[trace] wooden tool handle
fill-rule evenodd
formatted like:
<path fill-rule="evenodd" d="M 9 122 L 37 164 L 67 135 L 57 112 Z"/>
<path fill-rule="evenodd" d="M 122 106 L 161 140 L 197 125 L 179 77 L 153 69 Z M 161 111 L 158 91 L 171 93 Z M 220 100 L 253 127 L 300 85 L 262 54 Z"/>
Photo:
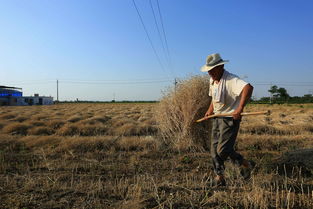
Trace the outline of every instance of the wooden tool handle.
<path fill-rule="evenodd" d="M 256 115 L 269 115 L 270 113 L 269 109 L 268 111 L 253 112 L 249 112 L 241 113 L 241 116 Z"/>
<path fill-rule="evenodd" d="M 205 117 L 202 118 L 197 120 L 196 122 L 201 122 L 208 119 L 218 117 L 223 117 L 232 116 L 232 113 L 227 113 L 223 114 L 216 114 Z M 241 113 L 241 116 L 258 115 L 267 115 L 265 114 L 269 115 L 270 113 L 270 111 L 261 111 L 259 112 L 247 112 Z"/>

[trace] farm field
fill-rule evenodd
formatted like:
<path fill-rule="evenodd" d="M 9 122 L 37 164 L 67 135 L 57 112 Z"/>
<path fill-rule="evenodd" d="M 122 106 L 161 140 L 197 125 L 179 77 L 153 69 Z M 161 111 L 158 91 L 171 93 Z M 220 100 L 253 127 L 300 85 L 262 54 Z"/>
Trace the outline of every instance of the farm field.
<path fill-rule="evenodd" d="M 272 114 L 268 116 L 251 116 L 243 117 L 237 143 L 237 150 L 246 157 L 255 161 L 257 165 L 251 180 L 247 181 L 241 179 L 238 168 L 227 162 L 226 176 L 227 186 L 220 188 L 212 188 L 213 173 L 209 151 L 184 148 L 179 149 L 165 145 L 159 131 L 155 115 L 157 104 L 59 104 L 50 106 L 0 107 L 0 208 L 202 208 L 313 208 L 313 151 L 309 150 L 313 148 L 313 104 L 275 105 L 247 105 L 246 112 L 271 110 Z"/>

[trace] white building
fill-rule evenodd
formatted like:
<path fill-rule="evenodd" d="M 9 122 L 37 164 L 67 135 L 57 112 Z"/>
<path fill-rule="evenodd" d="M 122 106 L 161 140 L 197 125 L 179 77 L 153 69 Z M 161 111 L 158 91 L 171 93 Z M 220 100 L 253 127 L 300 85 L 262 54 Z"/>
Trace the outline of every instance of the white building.
<path fill-rule="evenodd" d="M 16 102 L 17 104 L 18 105 L 50 105 L 54 104 L 53 99 L 53 97 L 41 96 L 40 96 L 37 94 L 33 95 L 35 96 L 24 96 L 19 98 L 18 97 Z"/>

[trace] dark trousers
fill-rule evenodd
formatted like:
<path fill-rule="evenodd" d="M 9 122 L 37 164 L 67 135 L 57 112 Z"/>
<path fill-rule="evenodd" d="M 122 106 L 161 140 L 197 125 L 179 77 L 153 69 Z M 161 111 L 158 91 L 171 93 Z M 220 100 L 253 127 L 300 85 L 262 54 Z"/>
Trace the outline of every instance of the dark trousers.
<path fill-rule="evenodd" d="M 243 160 L 242 156 L 234 150 L 234 146 L 240 125 L 240 120 L 235 120 L 231 117 L 222 117 L 213 119 L 212 130 L 211 153 L 213 164 L 214 170 L 217 175 L 223 175 L 225 167 L 224 166 L 224 162 L 229 156 L 233 163 L 237 165 L 241 165 Z"/>

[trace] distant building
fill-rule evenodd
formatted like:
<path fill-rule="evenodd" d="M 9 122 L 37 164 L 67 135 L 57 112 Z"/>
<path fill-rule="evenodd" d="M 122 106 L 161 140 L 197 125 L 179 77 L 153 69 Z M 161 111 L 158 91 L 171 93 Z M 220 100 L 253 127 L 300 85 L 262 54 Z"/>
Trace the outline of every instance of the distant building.
<path fill-rule="evenodd" d="M 49 105 L 53 104 L 53 97 L 39 96 L 40 95 L 36 94 L 33 96 L 23 96 L 22 90 L 21 88 L 5 86 L 0 86 L 0 106 L 6 105 L 10 106 L 14 106 L 33 105 Z"/>

